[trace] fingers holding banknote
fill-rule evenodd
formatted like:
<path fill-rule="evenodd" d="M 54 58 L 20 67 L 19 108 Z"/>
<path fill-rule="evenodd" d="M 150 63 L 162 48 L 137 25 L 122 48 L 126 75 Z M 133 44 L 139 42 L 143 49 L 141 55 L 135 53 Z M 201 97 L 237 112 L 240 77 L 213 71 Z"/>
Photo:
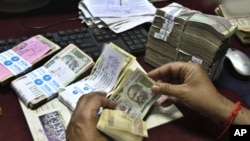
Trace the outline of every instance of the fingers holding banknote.
<path fill-rule="evenodd" d="M 157 81 L 152 87 L 152 91 L 155 93 L 166 95 L 169 97 L 174 97 L 169 100 L 177 99 L 183 103 L 187 106 L 193 109 L 202 113 L 209 113 L 215 108 L 214 105 L 222 99 L 223 99 L 215 87 L 212 83 L 206 72 L 204 72 L 202 68 L 198 64 L 194 63 L 180 62 L 172 62 L 155 69 L 148 73 L 150 77 Z"/>
<path fill-rule="evenodd" d="M 116 107 L 116 103 L 106 97 L 106 94 L 101 92 L 93 92 L 82 96 L 79 100 L 76 107 L 75 111 L 73 113 L 68 126 L 66 132 L 67 141 L 85 141 L 83 140 L 90 141 L 97 141 L 95 140 L 102 141 L 108 141 L 108 138 L 103 134 L 97 130 L 96 126 L 98 122 L 99 118 L 97 114 L 100 108 L 100 107 L 112 109 Z"/>
<path fill-rule="evenodd" d="M 170 105 L 175 103 L 177 100 L 177 98 L 172 96 L 166 95 L 165 96 L 164 94 L 160 96 L 157 100 L 155 104 L 155 106 L 161 106 L 166 107 Z M 161 83 L 165 83 L 163 81 L 159 80 L 156 82 Z"/>

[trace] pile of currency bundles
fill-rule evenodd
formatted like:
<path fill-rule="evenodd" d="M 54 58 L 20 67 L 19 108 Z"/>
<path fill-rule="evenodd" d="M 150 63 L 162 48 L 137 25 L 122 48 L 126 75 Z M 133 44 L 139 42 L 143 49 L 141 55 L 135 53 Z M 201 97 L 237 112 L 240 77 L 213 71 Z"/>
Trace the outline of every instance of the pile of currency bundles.
<path fill-rule="evenodd" d="M 230 21 L 230 22 L 238 27 L 238 29 L 236 33 L 236 37 L 238 37 L 239 41 L 244 45 L 250 45 L 250 11 L 248 7 L 248 11 L 244 12 L 245 11 L 240 12 L 234 11 L 235 8 L 229 8 L 228 6 L 221 4 L 215 9 L 215 13 L 220 16 L 221 16 Z M 248 3 L 250 3 L 249 1 Z"/>
<path fill-rule="evenodd" d="M 157 67 L 169 62 L 177 61 L 194 62 L 199 63 L 207 72 L 212 80 L 215 80 L 218 76 L 221 70 L 227 49 L 229 48 L 230 38 L 237 30 L 237 26 L 232 25 L 229 21 L 222 17 L 214 15 L 210 15 L 202 13 L 201 12 L 189 9 L 177 3 L 172 3 L 167 6 L 156 11 L 156 15 L 152 24 L 150 28 L 148 37 L 147 48 L 145 54 L 145 61 L 151 65 Z"/>

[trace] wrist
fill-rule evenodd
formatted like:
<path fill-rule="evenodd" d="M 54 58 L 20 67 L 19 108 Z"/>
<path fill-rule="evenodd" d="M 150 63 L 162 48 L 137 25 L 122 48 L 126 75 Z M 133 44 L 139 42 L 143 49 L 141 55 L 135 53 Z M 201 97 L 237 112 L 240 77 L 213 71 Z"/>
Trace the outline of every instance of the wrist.
<path fill-rule="evenodd" d="M 229 117 L 231 113 L 233 108 L 234 108 L 234 103 L 220 94 L 219 92 L 214 92 L 219 94 L 210 96 L 211 98 L 208 104 L 201 112 L 205 114 L 207 116 L 213 119 L 215 119 L 221 122 L 222 122 L 226 121 L 228 117 Z"/>
<path fill-rule="evenodd" d="M 250 125 L 250 115 L 249 117 L 250 113 L 250 110 L 246 108 L 242 107 L 238 114 L 235 118 L 232 124 L 245 125 Z"/>
<path fill-rule="evenodd" d="M 216 110 L 217 113 L 216 113 L 218 117 L 216 117 L 219 121 L 224 122 L 226 121 L 231 114 L 233 109 L 234 109 L 235 105 L 235 103 L 224 97 L 225 96 L 219 95 L 221 96 L 219 101 L 218 102 L 218 108 Z"/>
<path fill-rule="evenodd" d="M 230 126 L 234 121 L 242 107 L 240 102 L 238 102 L 240 101 L 236 102 L 232 111 L 230 115 L 224 124 L 225 126 L 224 130 L 222 130 L 222 131 L 218 137 L 217 136 L 217 140 L 218 140 L 226 133 Z"/>
<path fill-rule="evenodd" d="M 213 118 L 217 119 L 222 122 L 225 122 L 230 116 L 235 108 L 237 108 L 237 106 L 235 102 L 233 102 L 226 98 L 221 95 L 222 96 L 222 100 L 219 101 L 218 106 L 218 107 L 215 114 Z M 234 119 L 231 123 L 232 124 L 244 125 L 248 124 L 249 126 L 250 122 L 250 110 L 242 106 L 241 107 L 241 108 L 238 112 Z"/>

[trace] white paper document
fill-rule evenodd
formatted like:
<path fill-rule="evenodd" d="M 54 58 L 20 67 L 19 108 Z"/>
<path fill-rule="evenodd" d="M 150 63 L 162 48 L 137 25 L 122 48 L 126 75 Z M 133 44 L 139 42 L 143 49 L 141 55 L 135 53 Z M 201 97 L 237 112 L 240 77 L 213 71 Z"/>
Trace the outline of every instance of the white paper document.
<path fill-rule="evenodd" d="M 147 16 L 137 16 L 121 18 L 99 18 L 105 23 L 106 23 L 111 30 L 117 33 L 120 33 L 127 30 L 134 28 L 134 27 L 145 23 L 149 23 L 150 21 L 150 24 L 153 20 L 154 16 L 150 15 L 145 15 Z"/>
<path fill-rule="evenodd" d="M 84 3 L 88 8 L 91 13 L 94 17 L 126 17 L 142 15 L 154 15 L 155 13 L 156 8 L 150 3 L 149 4 L 148 0 L 113 0 L 83 0 Z"/>
<path fill-rule="evenodd" d="M 136 0 L 138 1 L 130 0 L 101 0 L 103 1 L 97 0 L 82 0 L 81 2 L 80 0 L 78 7 L 80 11 L 79 14 L 79 18 L 82 19 L 82 22 L 87 24 L 89 27 L 96 26 L 100 28 L 108 27 L 109 28 L 116 33 L 120 33 L 133 28 L 139 25 L 149 22 L 149 23 L 153 21 L 155 15 L 156 9 L 156 7 L 151 3 L 147 0 Z"/>

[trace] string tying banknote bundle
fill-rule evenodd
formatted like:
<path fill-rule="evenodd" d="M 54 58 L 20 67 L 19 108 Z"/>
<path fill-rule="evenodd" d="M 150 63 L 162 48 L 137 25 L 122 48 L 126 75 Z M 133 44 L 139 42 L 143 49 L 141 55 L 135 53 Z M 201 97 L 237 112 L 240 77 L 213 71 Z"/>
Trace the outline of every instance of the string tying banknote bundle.
<path fill-rule="evenodd" d="M 177 47 L 176 51 L 177 49 L 176 56 L 175 58 L 177 59 L 179 51 L 181 51 L 179 49 L 183 35 L 183 34 L 185 31 L 187 24 L 189 20 L 195 13 L 192 13 L 187 19 L 187 21 L 186 19 L 182 27 L 182 28 L 181 32 L 182 31 L 180 35 L 179 41 L 176 43 L 178 43 Z"/>

